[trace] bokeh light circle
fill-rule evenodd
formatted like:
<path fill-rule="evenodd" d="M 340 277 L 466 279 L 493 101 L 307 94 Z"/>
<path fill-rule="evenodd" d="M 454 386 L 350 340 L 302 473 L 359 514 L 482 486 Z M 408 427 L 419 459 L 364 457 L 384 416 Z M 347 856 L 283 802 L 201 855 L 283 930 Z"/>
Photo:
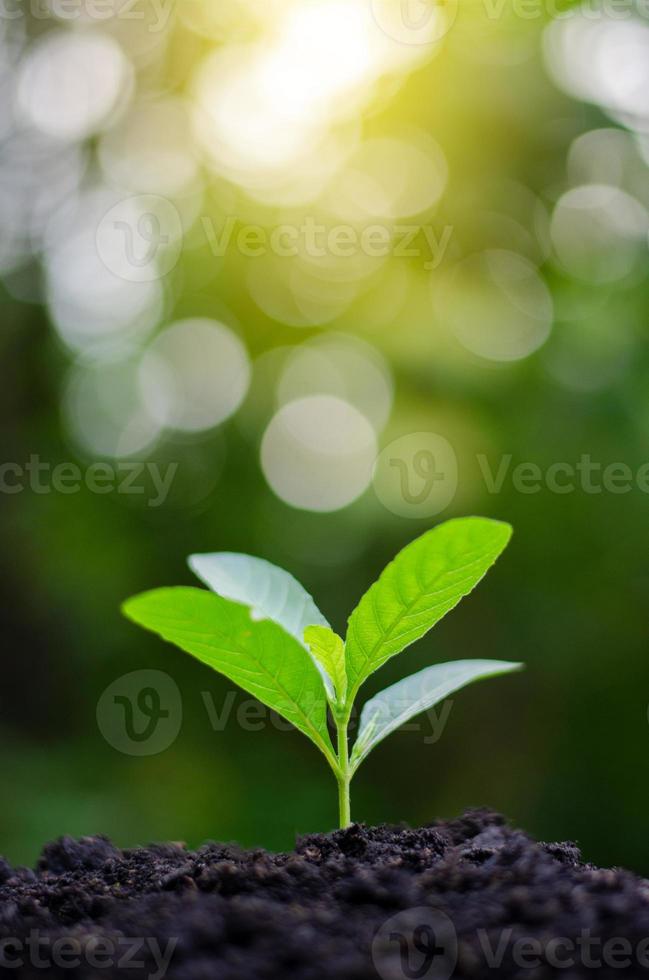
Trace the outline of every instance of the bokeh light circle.
<path fill-rule="evenodd" d="M 181 99 L 159 99 L 140 103 L 132 108 L 126 117 L 104 134 L 99 145 L 99 158 L 107 177 L 121 187 L 135 191 L 164 195 L 181 193 L 195 182 L 198 169 L 198 158 L 192 139 L 189 107 Z"/>
<path fill-rule="evenodd" d="M 621 279 L 633 271 L 644 252 L 649 219 L 646 209 L 633 197 L 617 187 L 600 184 L 589 184 L 572 189 L 560 198 L 553 213 L 550 230 L 553 247 L 560 262 L 572 276 L 590 282 L 613 282 Z"/>
<path fill-rule="evenodd" d="M 379 432 L 385 425 L 391 412 L 393 393 L 393 384 L 389 366 L 381 354 L 368 343 L 350 335 L 328 332 L 297 347 L 288 355 L 279 380 L 277 392 L 279 404 L 284 404 L 312 394 L 328 394 L 342 398 L 360 410 Z"/>
<path fill-rule="evenodd" d="M 466 257 L 456 264 L 442 280 L 433 282 L 434 300 L 439 317 L 466 349 L 485 359 L 504 362 L 522 359 L 537 350 L 549 336 L 553 318 L 553 304 L 549 290 L 533 264 L 518 254 L 504 250 L 486 250 Z"/>
<path fill-rule="evenodd" d="M 199 432 L 212 428 L 225 420 L 235 412 L 245 397 L 250 379 L 250 365 L 246 348 L 234 332 L 222 323 L 205 318 L 179 320 L 167 327 L 153 339 L 143 358 L 140 370 L 140 384 L 143 400 L 151 414 L 162 426 L 187 432 Z"/>
<path fill-rule="evenodd" d="M 300 509 L 321 512 L 337 511 L 360 497 L 370 484 L 373 464 L 377 453 L 376 435 L 369 421 L 354 406 L 339 398 L 327 395 L 313 395 L 290 402 L 279 410 L 268 425 L 261 444 L 261 464 L 266 479 L 277 496 L 286 503 Z"/>
<path fill-rule="evenodd" d="M 93 31 L 76 32 L 52 31 L 34 43 L 21 66 L 17 87 L 18 106 L 25 119 L 41 132 L 66 140 L 82 139 L 99 130 L 115 108 L 121 95 L 130 79 L 130 67 L 119 45 L 106 34 Z"/>
<path fill-rule="evenodd" d="M 378 137 L 365 140 L 352 154 L 344 171 L 333 181 L 327 197 L 333 208 L 355 219 L 366 219 L 370 217 L 393 219 L 406 218 L 427 212 L 437 203 L 444 191 L 448 177 L 448 166 L 444 155 L 436 140 L 415 131 L 406 138 Z"/>
<path fill-rule="evenodd" d="M 91 456 L 121 458 L 144 452 L 154 444 L 161 431 L 161 426 L 144 405 L 139 392 L 137 359 L 131 358 L 104 363 L 78 364 L 69 373 L 63 401 L 63 414 L 67 429 L 75 444 L 85 453 Z"/>
<path fill-rule="evenodd" d="M 64 241 L 48 256 L 46 266 L 48 304 L 55 327 L 66 345 L 76 351 L 96 354 L 111 350 L 125 342 L 132 342 L 149 332 L 162 312 L 163 297 L 159 282 L 130 282 L 119 278 L 109 271 L 98 256 L 91 236 L 81 234 Z"/>
<path fill-rule="evenodd" d="M 645 131 L 649 125 L 649 111 L 646 94 L 649 87 L 649 25 L 629 7 L 621 17 L 603 4 L 593 9 L 586 3 L 570 12 L 570 16 L 551 22 L 545 32 L 545 56 L 548 69 L 558 86 L 575 98 L 599 105 L 613 117 L 636 129 Z"/>

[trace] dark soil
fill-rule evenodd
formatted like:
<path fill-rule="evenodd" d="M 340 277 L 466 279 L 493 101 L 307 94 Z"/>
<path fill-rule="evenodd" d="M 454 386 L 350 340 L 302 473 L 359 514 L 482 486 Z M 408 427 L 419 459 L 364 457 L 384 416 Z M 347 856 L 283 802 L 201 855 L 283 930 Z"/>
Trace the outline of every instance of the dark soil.
<path fill-rule="evenodd" d="M 0 977 L 167 978 L 171 980 L 289 980 L 448 980 L 454 978 L 514 978 L 649 977 L 649 882 L 621 870 L 602 870 L 583 863 L 573 844 L 538 844 L 493 813 L 476 810 L 456 820 L 419 829 L 353 826 L 349 830 L 299 839 L 295 852 L 277 855 L 211 843 L 192 853 L 175 843 L 121 851 L 104 838 L 64 839 L 46 846 L 35 872 L 0 864 Z"/>

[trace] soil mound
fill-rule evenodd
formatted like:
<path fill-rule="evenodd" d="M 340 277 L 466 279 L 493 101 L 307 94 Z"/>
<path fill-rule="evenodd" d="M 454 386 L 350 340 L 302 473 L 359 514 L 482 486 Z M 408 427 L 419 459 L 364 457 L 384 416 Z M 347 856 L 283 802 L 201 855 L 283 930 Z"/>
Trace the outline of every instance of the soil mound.
<path fill-rule="evenodd" d="M 582 863 L 578 849 L 571 843 L 541 844 L 507 825 L 503 817 L 488 811 L 469 811 L 458 819 L 421 828 L 353 826 L 346 830 L 300 838 L 294 852 L 277 854 L 209 842 L 193 853 L 174 843 L 120 851 L 105 838 L 62 839 L 45 847 L 35 870 L 14 869 L 0 859 L 0 977 L 116 978 L 164 980 L 449 980 L 453 978 L 497 978 L 534 980 L 649 976 L 649 882 L 621 870 L 604 870 Z"/>

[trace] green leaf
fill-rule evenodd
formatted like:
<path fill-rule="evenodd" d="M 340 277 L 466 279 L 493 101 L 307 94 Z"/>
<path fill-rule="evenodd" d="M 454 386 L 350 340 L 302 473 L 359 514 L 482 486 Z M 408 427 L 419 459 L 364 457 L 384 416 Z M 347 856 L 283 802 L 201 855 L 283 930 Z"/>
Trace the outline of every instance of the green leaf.
<path fill-rule="evenodd" d="M 428 667 L 392 685 L 367 702 L 362 709 L 358 737 L 351 756 L 351 767 L 355 770 L 379 742 L 415 715 L 432 707 L 453 693 L 475 681 L 523 669 L 520 663 L 491 660 L 463 660 Z"/>
<path fill-rule="evenodd" d="M 337 701 L 343 704 L 346 696 L 347 682 L 345 663 L 345 650 L 343 640 L 330 628 L 322 626 L 310 626 L 305 630 L 304 638 L 315 660 L 321 665 L 333 682 Z"/>
<path fill-rule="evenodd" d="M 305 589 L 291 574 L 263 559 L 238 553 L 218 552 L 192 555 L 187 559 L 190 568 L 212 591 L 226 599 L 234 600 L 251 608 L 253 619 L 269 619 L 276 623 L 308 650 L 304 637 L 305 628 L 312 625 L 330 626 Z M 328 692 L 332 697 L 334 693 L 334 681 L 320 664 L 316 662 Z"/>
<path fill-rule="evenodd" d="M 385 569 L 376 583 L 372 585 L 350 617 L 346 645 L 347 671 L 352 701 L 362 683 L 386 661 L 425 634 L 475 586 L 507 545 L 512 533 L 511 525 L 483 518 L 472 517 L 452 520 L 438 526 L 405 547 Z"/>
<path fill-rule="evenodd" d="M 288 572 L 263 559 L 238 553 L 219 552 L 207 554 L 195 554 L 188 557 L 188 564 L 192 571 L 213 591 L 224 598 L 233 600 L 250 607 L 255 618 L 272 620 L 304 645 L 304 632 L 307 626 L 314 625 L 330 626 L 327 621 L 303 586 Z"/>
<path fill-rule="evenodd" d="M 327 728 L 327 704 L 319 674 L 303 647 L 274 622 L 252 620 L 249 608 L 201 589 L 179 587 L 158 589 L 135 596 L 123 604 L 122 611 L 132 621 L 156 633 L 222 674 L 287 719 L 314 742 L 335 769 L 336 761 Z"/>

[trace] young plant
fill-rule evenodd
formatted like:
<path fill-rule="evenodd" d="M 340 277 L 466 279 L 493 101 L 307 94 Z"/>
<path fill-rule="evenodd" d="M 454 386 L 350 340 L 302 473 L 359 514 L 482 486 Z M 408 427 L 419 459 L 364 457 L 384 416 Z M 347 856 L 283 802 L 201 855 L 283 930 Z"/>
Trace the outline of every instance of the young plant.
<path fill-rule="evenodd" d="M 383 739 L 402 724 L 476 680 L 521 669 L 520 663 L 489 660 L 462 660 L 428 667 L 374 695 L 362 708 L 357 739 L 350 753 L 348 735 L 351 713 L 361 685 L 388 660 L 428 632 L 452 608 L 473 589 L 508 544 L 512 531 L 508 524 L 477 517 L 450 520 L 425 533 L 402 550 L 370 588 L 350 616 L 345 640 L 336 634 L 302 586 L 289 573 L 261 559 L 234 553 L 192 555 L 188 560 L 191 568 L 210 590 L 182 587 L 157 589 L 133 597 L 123 604 L 123 614 L 221 673 L 291 722 L 321 750 L 338 783 L 340 825 L 350 824 L 350 782 L 363 761 Z M 336 731 L 336 748 L 331 741 L 328 725 L 328 709 Z"/>

